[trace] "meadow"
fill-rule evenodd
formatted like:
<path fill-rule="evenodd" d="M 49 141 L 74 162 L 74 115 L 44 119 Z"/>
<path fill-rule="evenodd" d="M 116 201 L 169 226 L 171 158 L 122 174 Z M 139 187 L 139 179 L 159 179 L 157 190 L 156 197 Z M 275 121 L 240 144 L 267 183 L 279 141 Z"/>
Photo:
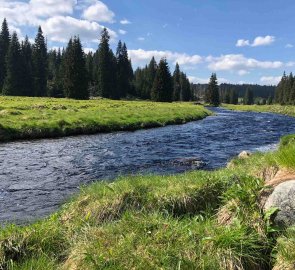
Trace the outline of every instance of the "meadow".
<path fill-rule="evenodd" d="M 105 99 L 99 99 L 83 101 L 79 100 L 44 98 L 12 97 L 0 97 L 0 142 L 21 139 L 29 139 L 59 137 L 64 136 L 128 130 L 132 130 L 163 126 L 171 124 L 181 124 L 189 121 L 201 119 L 211 114 L 211 112 L 203 107 L 195 105 L 192 103 L 164 103 L 144 101 L 117 101 Z"/>
<path fill-rule="evenodd" d="M 262 212 L 260 205 L 260 193 L 266 189 L 262 175 L 265 170 L 274 166 L 295 170 L 294 143 L 295 135 L 282 138 L 280 148 L 275 152 L 263 154 L 258 152 L 247 159 L 234 158 L 228 167 L 215 171 L 196 171 L 183 174 L 163 176 L 144 176 L 122 177 L 111 183 L 98 182 L 86 187 L 81 188 L 81 191 L 58 211 L 47 218 L 25 226 L 8 225 L 0 231 L 0 269 L 115 269 L 269 269 L 293 269 L 295 261 L 295 228 L 278 228 L 272 222 L 273 212 Z"/>
<path fill-rule="evenodd" d="M 236 105 L 226 104 L 222 104 L 223 107 L 227 109 L 243 111 L 263 112 L 268 112 L 275 113 L 292 116 L 293 117 L 295 117 L 295 106 L 289 105 L 276 105 L 278 104 L 272 105 Z"/>

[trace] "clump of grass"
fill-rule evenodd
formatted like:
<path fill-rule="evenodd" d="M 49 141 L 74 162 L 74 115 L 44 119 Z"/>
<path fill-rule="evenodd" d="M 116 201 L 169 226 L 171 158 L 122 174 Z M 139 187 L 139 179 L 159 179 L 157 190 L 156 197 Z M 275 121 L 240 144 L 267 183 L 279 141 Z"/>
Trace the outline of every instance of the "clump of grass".
<path fill-rule="evenodd" d="M 84 101 L 65 99 L 43 98 L 15 97 L 0 97 L 0 106 L 1 104 L 0 117 L 1 126 L 0 133 L 0 142 L 5 141 L 19 139 L 27 139 L 44 138 L 82 134 L 89 134 L 101 132 L 121 131 L 163 126 L 171 124 L 181 124 L 189 121 L 201 119 L 213 113 L 201 106 L 197 106 L 187 102 L 180 103 L 161 103 L 142 101 L 117 101 L 104 99 L 90 100 Z"/>

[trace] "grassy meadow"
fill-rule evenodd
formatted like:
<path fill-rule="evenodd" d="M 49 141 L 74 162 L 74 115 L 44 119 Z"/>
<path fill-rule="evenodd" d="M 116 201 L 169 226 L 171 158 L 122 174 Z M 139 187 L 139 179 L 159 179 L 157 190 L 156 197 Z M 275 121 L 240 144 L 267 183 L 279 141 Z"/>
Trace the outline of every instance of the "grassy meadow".
<path fill-rule="evenodd" d="M 166 176 L 143 176 L 123 177 L 112 183 L 104 183 L 98 182 L 86 187 L 68 203 L 62 206 L 58 212 L 45 219 L 26 226 L 8 225 L 0 231 L 0 269 L 53 269 L 203 269 L 278 269 L 294 269 L 295 257 L 295 228 L 279 229 L 272 224 L 272 213 L 263 213 L 259 205 L 260 195 L 265 188 L 264 181 L 260 175 L 269 168 L 275 166 L 282 168 L 295 169 L 295 149 L 294 136 L 283 137 L 279 150 L 273 153 L 257 153 L 246 159 L 234 159 L 229 167 L 212 172 L 198 171 L 183 174 Z"/>
<path fill-rule="evenodd" d="M 227 109 L 244 111 L 263 112 L 268 112 L 275 113 L 292 116 L 295 117 L 295 106 L 289 105 L 243 105 L 242 105 L 222 104 L 223 107 Z"/>
<path fill-rule="evenodd" d="M 179 124 L 194 120 L 202 119 L 212 113 L 203 107 L 194 105 L 191 103 L 163 103 L 143 101 L 117 101 L 104 99 L 90 100 L 85 101 L 65 99 L 41 98 L 13 97 L 0 97 L 0 142 L 19 139 L 25 139 L 46 138 L 73 135 L 126 130 L 133 130 L 145 128 L 164 126 L 170 124 Z"/>

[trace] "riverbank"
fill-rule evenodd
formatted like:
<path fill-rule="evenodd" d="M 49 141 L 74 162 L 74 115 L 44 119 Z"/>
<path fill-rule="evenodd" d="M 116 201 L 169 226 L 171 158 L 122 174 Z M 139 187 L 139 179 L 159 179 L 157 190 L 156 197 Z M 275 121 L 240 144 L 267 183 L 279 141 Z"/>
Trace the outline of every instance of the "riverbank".
<path fill-rule="evenodd" d="M 265 112 L 276 113 L 290 116 L 295 117 L 295 106 L 289 105 L 238 105 L 226 104 L 222 104 L 222 107 L 226 108 L 226 109 L 242 111 L 262 112 Z"/>
<path fill-rule="evenodd" d="M 294 135 L 282 138 L 280 149 L 274 153 L 256 154 L 246 159 L 234 159 L 227 168 L 211 172 L 197 171 L 184 174 L 165 176 L 140 176 L 120 178 L 113 183 L 97 183 L 85 188 L 59 211 L 48 218 L 27 226 L 10 226 L 0 231 L 0 268 L 9 269 L 177 269 L 273 269 L 291 269 L 295 262 L 294 244 L 295 240 L 294 229 L 278 229 L 272 222 L 272 212 L 263 213 L 260 206 L 261 191 L 265 190 L 264 181 L 265 171 L 274 167 L 295 170 L 295 150 Z"/>
<path fill-rule="evenodd" d="M 191 103 L 160 103 L 144 101 L 117 101 L 104 99 L 90 100 L 85 101 L 65 99 L 41 98 L 13 97 L 0 97 L 0 142 L 21 139 L 30 139 L 60 137 L 65 136 L 85 134 L 91 134 L 103 132 L 126 131 L 163 126 L 173 124 L 180 124 L 195 120 L 202 119 L 213 113 L 201 106 L 197 106 Z"/>

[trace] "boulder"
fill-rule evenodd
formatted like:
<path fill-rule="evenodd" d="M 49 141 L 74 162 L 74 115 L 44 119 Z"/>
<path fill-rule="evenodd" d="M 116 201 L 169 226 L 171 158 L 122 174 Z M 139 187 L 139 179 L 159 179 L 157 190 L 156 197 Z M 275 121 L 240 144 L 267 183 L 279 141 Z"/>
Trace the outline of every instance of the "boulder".
<path fill-rule="evenodd" d="M 247 151 L 242 151 L 238 156 L 239 159 L 245 159 L 251 156 L 251 153 Z"/>
<path fill-rule="evenodd" d="M 284 226 L 290 226 L 295 225 L 295 180 L 291 180 L 282 183 L 276 186 L 270 196 L 268 197 L 264 206 L 264 210 L 266 211 L 272 208 L 278 208 L 278 212 L 274 219 L 274 222 L 279 225 Z"/>

